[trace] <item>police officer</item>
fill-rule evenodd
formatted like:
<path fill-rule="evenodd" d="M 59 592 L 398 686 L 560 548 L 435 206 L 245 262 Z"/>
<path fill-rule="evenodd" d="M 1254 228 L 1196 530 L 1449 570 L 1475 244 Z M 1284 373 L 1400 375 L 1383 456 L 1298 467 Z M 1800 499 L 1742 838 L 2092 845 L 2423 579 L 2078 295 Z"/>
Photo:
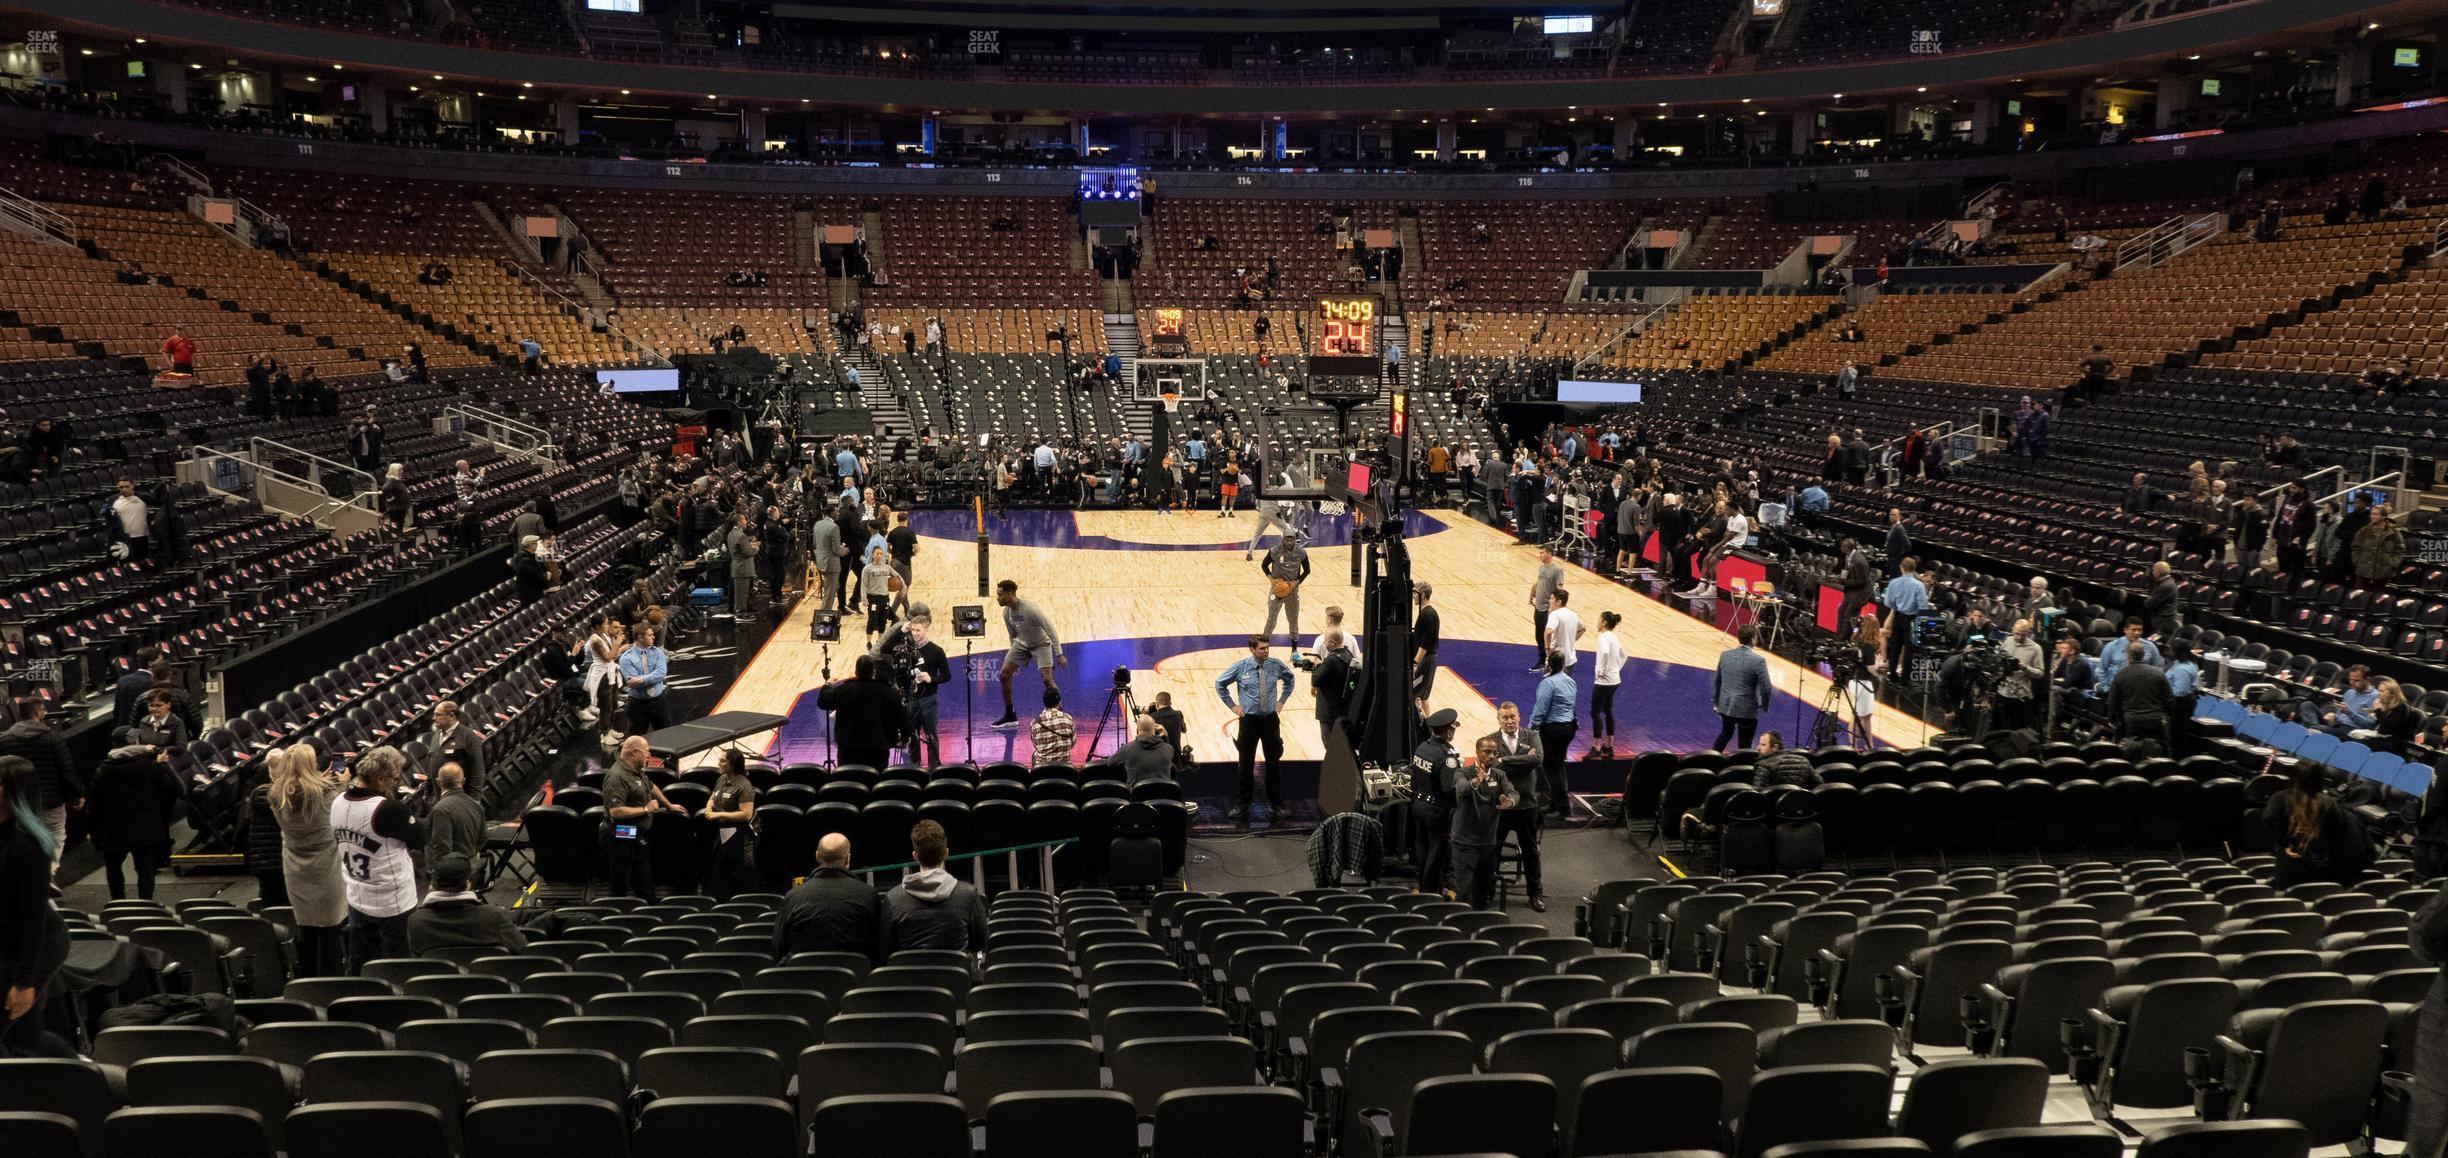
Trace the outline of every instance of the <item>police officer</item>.
<path fill-rule="evenodd" d="M 1456 779 L 1464 763 L 1452 744 L 1459 717 L 1453 709 L 1442 709 L 1429 716 L 1424 723 L 1429 736 L 1416 748 L 1412 761 L 1412 823 L 1414 858 L 1418 867 L 1417 890 L 1450 896 L 1447 882 L 1451 859 L 1450 828 Z"/>

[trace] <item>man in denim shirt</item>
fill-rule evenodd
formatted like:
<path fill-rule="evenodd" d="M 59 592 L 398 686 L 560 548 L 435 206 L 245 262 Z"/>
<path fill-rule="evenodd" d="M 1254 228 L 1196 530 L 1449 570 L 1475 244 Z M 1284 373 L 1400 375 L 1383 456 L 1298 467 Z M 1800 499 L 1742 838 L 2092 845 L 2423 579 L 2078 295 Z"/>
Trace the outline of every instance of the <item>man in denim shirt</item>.
<path fill-rule="evenodd" d="M 1251 774 L 1257 753 L 1264 748 L 1266 793 L 1270 803 L 1270 817 L 1280 820 L 1283 810 L 1277 773 L 1283 751 L 1280 712 L 1295 683 L 1289 666 L 1269 656 L 1270 639 L 1262 635 L 1249 638 L 1249 655 L 1219 675 L 1214 685 L 1218 697 L 1237 717 L 1236 744 L 1238 755 L 1238 806 L 1231 811 L 1230 818 L 1246 826 L 1252 802 Z"/>

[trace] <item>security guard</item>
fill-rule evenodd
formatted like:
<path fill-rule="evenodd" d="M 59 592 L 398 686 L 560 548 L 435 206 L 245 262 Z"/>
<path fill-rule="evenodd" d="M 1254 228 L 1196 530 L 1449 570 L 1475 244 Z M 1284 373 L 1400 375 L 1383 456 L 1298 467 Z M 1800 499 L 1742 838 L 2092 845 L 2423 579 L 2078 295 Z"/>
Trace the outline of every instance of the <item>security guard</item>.
<path fill-rule="evenodd" d="M 1452 858 L 1450 829 L 1455 779 L 1464 763 L 1452 744 L 1459 717 L 1453 709 L 1442 709 L 1429 716 L 1424 723 L 1429 736 L 1416 748 L 1412 761 L 1412 789 L 1414 797 L 1411 808 L 1414 863 L 1418 866 L 1417 891 L 1452 896 L 1447 881 Z"/>

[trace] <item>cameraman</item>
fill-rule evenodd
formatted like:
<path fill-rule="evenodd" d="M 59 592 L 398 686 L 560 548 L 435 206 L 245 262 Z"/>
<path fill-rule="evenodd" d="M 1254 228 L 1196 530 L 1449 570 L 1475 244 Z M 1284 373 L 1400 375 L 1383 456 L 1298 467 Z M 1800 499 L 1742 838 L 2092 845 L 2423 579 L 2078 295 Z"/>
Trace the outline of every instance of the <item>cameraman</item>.
<path fill-rule="evenodd" d="M 834 730 L 839 763 L 880 769 L 889 765 L 889 751 L 907 728 L 901 697 L 879 675 L 880 664 L 874 655 L 862 654 L 857 657 L 852 678 L 824 685 L 818 690 L 818 708 L 835 713 Z"/>
<path fill-rule="evenodd" d="M 1994 730 L 2005 731 L 2029 728 L 2033 725 L 2036 681 L 2044 672 L 2044 651 L 2032 635 L 2033 625 L 2029 619 L 2016 619 L 2009 636 L 2000 643 L 2000 651 L 2013 663 L 1995 689 Z"/>
<path fill-rule="evenodd" d="M 909 748 L 913 762 L 931 768 L 941 763 L 938 723 L 938 692 L 950 679 L 947 654 L 931 638 L 931 609 L 923 603 L 913 603 L 906 620 L 886 636 L 877 653 L 883 660 L 887 681 L 901 690 L 910 727 Z M 918 760 L 922 744 L 927 755 L 924 761 Z"/>

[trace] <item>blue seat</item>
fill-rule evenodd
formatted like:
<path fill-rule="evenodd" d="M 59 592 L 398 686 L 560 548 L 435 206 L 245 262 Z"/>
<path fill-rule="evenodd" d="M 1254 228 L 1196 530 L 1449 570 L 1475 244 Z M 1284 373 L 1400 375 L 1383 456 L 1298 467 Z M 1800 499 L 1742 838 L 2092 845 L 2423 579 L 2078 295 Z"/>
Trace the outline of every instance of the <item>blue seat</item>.
<path fill-rule="evenodd" d="M 2236 724 L 2238 735 L 2254 741 L 2266 743 L 2274 731 L 2283 722 L 2265 714 L 2248 714 Z"/>
<path fill-rule="evenodd" d="M 2325 732 L 2311 732 L 2293 749 L 2293 753 L 2302 759 L 2326 764 L 2333 763 L 2333 756 L 2340 742 L 2336 736 Z"/>
<path fill-rule="evenodd" d="M 2269 732 L 2266 742 L 2269 746 L 2291 753 L 2296 751 L 2308 738 L 2312 733 L 2301 725 L 2290 722 L 2276 722 Z"/>
<path fill-rule="evenodd" d="M 2359 776 L 2417 796 L 2423 795 L 2427 790 L 2431 774 L 2427 768 L 2391 754 L 2374 752 L 2362 764 L 2353 770 Z"/>
<path fill-rule="evenodd" d="M 2363 744 L 2357 741 L 2347 740 L 2342 742 L 2334 749 L 2327 763 L 2340 771 L 2352 773 L 2358 771 L 2369 759 L 2372 752 Z"/>

